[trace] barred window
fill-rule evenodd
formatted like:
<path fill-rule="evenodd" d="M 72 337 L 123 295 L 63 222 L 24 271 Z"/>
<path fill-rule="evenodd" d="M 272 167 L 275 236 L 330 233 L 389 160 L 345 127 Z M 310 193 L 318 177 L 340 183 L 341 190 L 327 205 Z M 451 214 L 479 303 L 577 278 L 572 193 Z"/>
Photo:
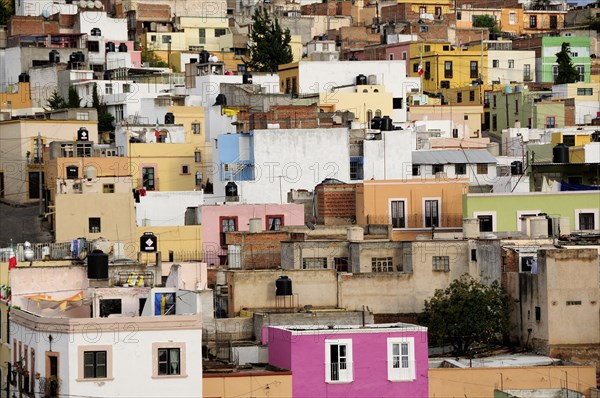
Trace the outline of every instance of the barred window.
<path fill-rule="evenodd" d="M 372 272 L 393 272 L 393 261 L 392 257 L 386 257 L 382 258 L 372 258 Z"/>
<path fill-rule="evenodd" d="M 433 256 L 432 264 L 433 266 L 433 270 L 436 271 L 448 272 L 449 270 L 449 256 Z"/>

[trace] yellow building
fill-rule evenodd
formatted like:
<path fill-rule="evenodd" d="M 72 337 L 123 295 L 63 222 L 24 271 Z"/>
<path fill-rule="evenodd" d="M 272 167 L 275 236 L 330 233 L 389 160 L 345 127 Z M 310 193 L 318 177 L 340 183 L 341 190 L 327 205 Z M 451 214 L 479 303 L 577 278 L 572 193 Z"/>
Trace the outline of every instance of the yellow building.
<path fill-rule="evenodd" d="M 202 225 L 185 225 L 183 226 L 153 226 L 147 227 L 141 226 L 137 226 L 136 231 L 136 236 L 141 236 L 146 232 L 152 232 L 158 239 L 159 250 L 163 261 L 171 261 L 169 255 L 171 251 L 178 257 L 173 260 L 178 261 L 182 261 L 201 260 L 202 242 Z M 138 238 L 136 245 L 138 252 L 141 251 Z M 179 258 L 183 256 L 186 258 Z"/>
<path fill-rule="evenodd" d="M 30 88 L 30 82 L 21 82 L 4 87 L 6 89 L 4 92 L 0 92 L 0 112 L 7 112 L 11 115 L 18 114 L 21 109 L 31 108 L 32 106 Z"/>
<path fill-rule="evenodd" d="M 524 26 L 523 25 L 524 18 L 523 15 L 523 8 L 502 8 L 499 26 L 502 31 L 511 34 L 515 36 L 519 36 L 522 34 Z"/>
<path fill-rule="evenodd" d="M 454 3 L 452 1 L 436 0 L 420 0 L 416 1 L 406 0 L 398 0 L 397 3 L 400 4 L 411 4 L 411 9 L 414 13 L 423 14 L 430 14 L 436 17 L 450 13 L 451 7 L 452 9 Z"/>
<path fill-rule="evenodd" d="M 448 180 L 418 178 L 420 179 L 402 181 L 398 180 L 379 181 L 369 180 L 357 185 L 356 194 L 356 220 L 359 225 L 375 223 L 392 225 L 392 240 L 414 240 L 418 235 L 431 234 L 433 225 L 438 230 L 462 230 L 462 195 L 468 188 L 468 181 L 464 179 Z"/>
<path fill-rule="evenodd" d="M 421 42 L 410 44 L 410 77 L 419 77 L 419 64 L 424 72 L 421 76 L 423 91 L 429 93 L 438 93 L 443 89 L 463 87 L 472 84 L 474 80 L 487 81 L 487 72 L 483 65 L 487 65 L 487 51 L 477 50 L 469 48 L 462 48 L 446 43 Z"/>
<path fill-rule="evenodd" d="M 328 112 L 345 111 L 353 112 L 356 120 L 362 123 L 366 123 L 376 116 L 382 117 L 391 115 L 393 111 L 393 96 L 390 92 L 385 92 L 385 86 L 379 85 L 363 85 L 355 87 L 354 92 L 346 92 L 320 93 L 320 107 Z"/>
<path fill-rule="evenodd" d="M 461 126 L 465 139 L 471 139 L 482 138 L 481 129 L 482 123 L 483 109 L 483 105 L 470 105 L 425 105 L 411 106 L 409 113 L 409 120 L 419 121 L 424 120 L 451 120 L 454 126 Z"/>

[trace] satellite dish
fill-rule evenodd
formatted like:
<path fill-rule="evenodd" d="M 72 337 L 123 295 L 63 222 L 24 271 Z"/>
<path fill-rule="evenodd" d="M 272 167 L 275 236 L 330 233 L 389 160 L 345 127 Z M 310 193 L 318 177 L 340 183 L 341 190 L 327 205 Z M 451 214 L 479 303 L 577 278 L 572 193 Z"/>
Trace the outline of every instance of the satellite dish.
<path fill-rule="evenodd" d="M 94 8 L 95 6 L 95 5 L 94 1 L 88 1 L 87 3 L 87 7 L 90 8 Z"/>
<path fill-rule="evenodd" d="M 103 5 L 101 1 L 97 0 L 95 1 L 94 2 L 95 8 L 100 9 L 104 8 L 103 7 Z"/>
<path fill-rule="evenodd" d="M 46 8 L 42 11 L 42 15 L 44 19 L 47 19 L 50 15 L 50 11 Z"/>
<path fill-rule="evenodd" d="M 86 8 L 87 6 L 87 1 L 85 0 L 80 0 L 79 3 L 78 2 L 80 8 Z"/>

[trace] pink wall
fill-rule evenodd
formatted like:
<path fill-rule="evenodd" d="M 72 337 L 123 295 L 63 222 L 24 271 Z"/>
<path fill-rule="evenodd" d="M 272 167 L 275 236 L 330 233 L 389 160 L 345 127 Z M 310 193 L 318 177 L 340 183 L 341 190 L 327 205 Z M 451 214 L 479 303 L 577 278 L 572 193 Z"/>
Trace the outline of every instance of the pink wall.
<path fill-rule="evenodd" d="M 391 45 L 386 48 L 386 59 L 390 60 L 390 54 L 394 54 L 394 60 L 402 60 L 402 53 L 406 51 L 406 76 L 409 76 L 410 68 L 412 68 L 412 64 L 410 58 L 410 44 L 394 44 L 396 45 Z"/>
<path fill-rule="evenodd" d="M 269 327 L 269 364 L 292 371 L 293 397 L 401 397 L 424 398 L 428 397 L 428 345 L 426 332 L 407 332 L 386 330 L 379 332 L 372 331 L 348 333 L 341 330 L 333 333 L 323 330 L 303 335 L 293 335 L 290 331 Z M 388 380 L 387 355 L 387 337 L 415 337 L 416 380 L 409 382 L 392 382 Z M 332 385 L 325 382 L 325 339 L 352 339 L 353 382 Z"/>
<path fill-rule="evenodd" d="M 262 218 L 262 229 L 266 231 L 266 215 L 284 215 L 284 226 L 291 225 L 304 225 L 304 206 L 300 204 L 254 204 L 252 205 L 214 205 L 202 207 L 202 230 L 203 250 L 208 251 L 220 251 L 220 229 L 219 218 L 224 216 L 228 217 L 233 216 L 238 217 L 237 226 L 239 231 L 249 231 L 249 222 L 251 218 Z"/>

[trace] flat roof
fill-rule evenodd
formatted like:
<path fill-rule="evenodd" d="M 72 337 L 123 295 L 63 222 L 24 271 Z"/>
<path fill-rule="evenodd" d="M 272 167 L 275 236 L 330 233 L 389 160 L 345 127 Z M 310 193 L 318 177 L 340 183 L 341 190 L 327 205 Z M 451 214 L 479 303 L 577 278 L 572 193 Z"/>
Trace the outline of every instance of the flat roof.
<path fill-rule="evenodd" d="M 406 323 L 388 323 L 386 324 L 347 325 L 302 325 L 272 326 L 270 327 L 290 331 L 295 335 L 312 334 L 316 332 L 323 332 L 323 334 L 332 333 L 338 334 L 343 333 L 367 333 L 391 331 L 414 332 L 427 332 L 427 327 Z"/>
<path fill-rule="evenodd" d="M 455 164 L 478 163 L 491 163 L 496 164 L 497 160 L 490 152 L 484 149 L 478 150 L 460 150 L 442 150 L 420 151 L 416 151 L 412 152 L 412 160 L 413 164 Z"/>

